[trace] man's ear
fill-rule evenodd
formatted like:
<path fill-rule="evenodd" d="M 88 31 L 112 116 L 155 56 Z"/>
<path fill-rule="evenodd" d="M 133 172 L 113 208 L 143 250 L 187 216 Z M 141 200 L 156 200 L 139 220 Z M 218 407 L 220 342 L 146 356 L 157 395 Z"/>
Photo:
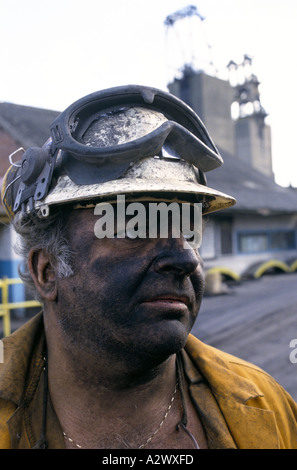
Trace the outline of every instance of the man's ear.
<path fill-rule="evenodd" d="M 43 299 L 50 301 L 55 301 L 57 297 L 57 282 L 56 271 L 53 266 L 50 260 L 48 255 L 42 250 L 35 251 L 34 249 L 30 249 L 28 260 L 28 265 L 32 279 L 39 294 Z"/>

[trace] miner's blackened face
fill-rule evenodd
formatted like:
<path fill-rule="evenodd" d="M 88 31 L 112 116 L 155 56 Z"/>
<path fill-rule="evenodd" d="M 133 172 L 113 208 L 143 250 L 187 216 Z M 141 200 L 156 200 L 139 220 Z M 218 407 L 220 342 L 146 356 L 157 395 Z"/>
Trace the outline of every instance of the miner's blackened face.
<path fill-rule="evenodd" d="M 185 241 L 182 235 L 176 238 L 170 235 L 166 238 L 105 238 L 99 239 L 95 234 L 94 227 L 98 219 L 92 208 L 72 211 L 67 223 L 67 233 L 74 260 L 74 276 L 59 280 L 57 305 L 60 324 L 64 335 L 70 343 L 93 354 L 107 353 L 115 357 L 127 355 L 130 361 L 136 361 L 146 357 L 161 360 L 180 350 L 184 345 L 198 313 L 204 290 L 204 279 L 201 259 L 197 249 L 189 248 L 185 250 Z"/>

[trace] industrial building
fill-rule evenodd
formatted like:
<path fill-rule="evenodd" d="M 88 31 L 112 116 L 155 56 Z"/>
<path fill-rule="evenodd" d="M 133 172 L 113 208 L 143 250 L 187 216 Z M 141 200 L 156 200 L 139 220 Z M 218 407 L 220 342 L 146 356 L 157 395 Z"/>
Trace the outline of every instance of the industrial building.
<path fill-rule="evenodd" d="M 271 145 L 271 128 L 266 122 L 267 114 L 261 104 L 258 79 L 251 71 L 252 59 L 245 55 L 241 64 L 229 63 L 230 76 L 228 80 L 209 75 L 202 71 L 197 72 L 190 67 L 185 67 L 182 77 L 173 81 L 168 87 L 171 92 L 188 103 L 202 119 L 222 156 L 224 161 L 224 165 L 206 175 L 209 185 L 229 194 L 237 199 L 236 205 L 221 212 L 209 215 L 205 228 L 201 252 L 204 259 L 207 271 L 220 272 L 225 276 L 238 279 L 250 276 L 258 277 L 269 270 L 276 269 L 289 272 L 296 269 L 297 249 L 296 239 L 297 231 L 297 193 L 291 188 L 284 188 L 276 184 L 273 173 Z"/>

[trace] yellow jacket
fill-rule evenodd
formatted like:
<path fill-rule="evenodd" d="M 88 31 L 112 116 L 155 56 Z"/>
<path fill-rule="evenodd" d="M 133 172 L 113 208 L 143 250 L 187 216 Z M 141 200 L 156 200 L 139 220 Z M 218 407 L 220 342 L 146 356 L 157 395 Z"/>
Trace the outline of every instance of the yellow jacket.
<path fill-rule="evenodd" d="M 263 449 L 274 449 L 278 448 L 297 449 L 297 405 L 284 389 L 267 374 L 255 366 L 209 346 L 190 335 L 182 355 L 185 374 L 188 381 L 190 394 L 200 419 L 204 427 L 209 447 L 214 448 Z M 49 397 L 45 409 L 43 388 L 44 384 L 44 362 L 43 357 L 44 335 L 42 314 L 39 314 L 10 336 L 4 339 L 4 361 L 0 366 L 0 449 L 24 449 L 44 447 L 44 438 L 42 434 L 43 410 L 46 409 L 46 435 L 47 447 L 51 449 L 64 448 L 64 441 L 60 425 Z"/>

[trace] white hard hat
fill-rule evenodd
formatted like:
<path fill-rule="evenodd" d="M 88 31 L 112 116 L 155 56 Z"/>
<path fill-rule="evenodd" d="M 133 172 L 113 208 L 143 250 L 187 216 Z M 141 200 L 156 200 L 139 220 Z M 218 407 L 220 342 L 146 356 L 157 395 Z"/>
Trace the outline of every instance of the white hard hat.
<path fill-rule="evenodd" d="M 19 211 L 28 212 L 37 211 L 43 217 L 47 217 L 51 209 L 58 205 L 114 198 L 117 194 L 124 194 L 131 197 L 162 198 L 202 202 L 203 212 L 207 213 L 229 207 L 235 203 L 235 199 L 214 189 L 207 187 L 204 173 L 222 165 L 223 161 L 200 118 L 182 101 L 170 94 L 157 89 L 133 85 L 108 89 L 89 95 L 74 103 L 57 117 L 51 126 L 51 137 L 41 149 L 31 148 L 25 152 L 19 165 L 12 165 L 5 176 L 2 188 L 2 197 L 5 208 L 12 218 Z"/>

